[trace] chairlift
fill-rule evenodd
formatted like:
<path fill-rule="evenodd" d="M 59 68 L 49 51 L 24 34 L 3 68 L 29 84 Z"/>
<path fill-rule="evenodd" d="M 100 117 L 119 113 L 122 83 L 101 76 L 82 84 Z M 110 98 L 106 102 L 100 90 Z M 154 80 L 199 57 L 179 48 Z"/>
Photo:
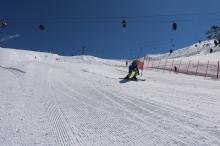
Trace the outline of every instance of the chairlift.
<path fill-rule="evenodd" d="M 173 52 L 173 50 L 171 48 L 169 52 L 171 55 Z"/>
<path fill-rule="evenodd" d="M 7 23 L 3 21 L 0 21 L 0 28 L 6 28 L 7 27 Z"/>
<path fill-rule="evenodd" d="M 38 28 L 39 28 L 40 31 L 44 31 L 45 30 L 45 26 L 41 24 L 40 24 Z"/>
<path fill-rule="evenodd" d="M 172 30 L 175 31 L 177 30 L 177 24 L 174 20 L 172 24 Z"/>
<path fill-rule="evenodd" d="M 126 28 L 127 27 L 127 23 L 124 17 L 121 22 L 121 26 L 124 28 Z"/>

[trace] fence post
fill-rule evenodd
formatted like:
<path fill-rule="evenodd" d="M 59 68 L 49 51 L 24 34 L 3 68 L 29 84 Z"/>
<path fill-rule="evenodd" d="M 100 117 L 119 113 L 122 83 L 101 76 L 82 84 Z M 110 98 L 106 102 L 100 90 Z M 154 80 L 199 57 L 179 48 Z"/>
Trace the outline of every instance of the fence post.
<path fill-rule="evenodd" d="M 164 72 L 165 70 L 166 65 L 167 61 L 167 58 L 164 65 Z"/>
<path fill-rule="evenodd" d="M 188 74 L 189 67 L 190 65 L 190 60 L 188 65 L 186 74 Z"/>
<path fill-rule="evenodd" d="M 149 67 L 150 60 L 150 56 L 148 62 L 147 67 Z"/>
<path fill-rule="evenodd" d="M 209 63 L 209 59 L 207 65 L 206 70 L 205 77 L 207 77 L 207 72 Z"/>
<path fill-rule="evenodd" d="M 196 77 L 197 73 L 199 64 L 199 59 L 198 62 L 195 75 Z"/>
<path fill-rule="evenodd" d="M 158 64 L 158 70 L 160 65 L 161 60 L 161 58 Z"/>
<path fill-rule="evenodd" d="M 217 73 L 217 80 L 219 76 L 219 62 L 218 60 L 218 64 Z"/>
<path fill-rule="evenodd" d="M 151 69 L 153 69 L 153 66 L 155 61 L 153 59 Z"/>
<path fill-rule="evenodd" d="M 174 62 L 174 59 L 173 59 L 171 67 L 171 70 L 169 71 L 172 71 Z"/>
<path fill-rule="evenodd" d="M 182 61 L 181 59 L 180 62 L 177 72 L 178 71 L 179 72 Z"/>

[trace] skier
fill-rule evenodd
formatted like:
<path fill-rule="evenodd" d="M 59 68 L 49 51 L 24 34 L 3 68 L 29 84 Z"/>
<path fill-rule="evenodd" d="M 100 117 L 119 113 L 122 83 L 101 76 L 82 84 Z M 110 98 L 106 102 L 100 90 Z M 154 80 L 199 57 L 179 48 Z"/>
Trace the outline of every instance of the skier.
<path fill-rule="evenodd" d="M 126 66 L 128 66 L 128 61 L 126 59 Z"/>
<path fill-rule="evenodd" d="M 125 79 L 130 79 L 137 80 L 137 76 L 139 75 L 139 71 L 137 63 L 138 63 L 138 60 L 134 60 L 129 67 L 129 72 L 127 76 L 126 75 Z"/>

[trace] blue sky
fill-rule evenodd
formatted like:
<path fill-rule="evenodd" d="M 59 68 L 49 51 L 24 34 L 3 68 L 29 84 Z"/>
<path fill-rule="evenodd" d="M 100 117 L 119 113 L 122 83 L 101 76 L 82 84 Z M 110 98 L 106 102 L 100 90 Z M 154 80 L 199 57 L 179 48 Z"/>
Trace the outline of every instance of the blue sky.
<path fill-rule="evenodd" d="M 98 57 L 107 58 L 131 58 L 139 56 L 144 56 L 144 54 L 151 54 L 168 52 L 170 48 L 175 49 L 187 46 L 202 40 L 206 39 L 205 32 L 213 25 L 218 25 L 220 22 L 219 0 L 134 0 L 67 0 L 63 1 L 59 0 L 9 0 L 5 1 L 1 0 L 0 8 L 1 12 L 0 19 L 8 23 L 8 27 L 4 29 L 0 29 L 0 40 L 0 46 L 13 48 L 57 53 L 63 55 L 74 55 L 81 54 L 82 47 L 85 46 L 85 54 L 93 55 Z M 178 25 L 177 31 L 173 32 L 171 26 L 173 19 Z M 122 29 L 121 25 L 122 16 L 127 22 L 127 27 Z M 44 25 L 46 29 L 42 33 L 37 29 L 40 24 Z M 176 45 L 173 48 L 172 44 Z"/>

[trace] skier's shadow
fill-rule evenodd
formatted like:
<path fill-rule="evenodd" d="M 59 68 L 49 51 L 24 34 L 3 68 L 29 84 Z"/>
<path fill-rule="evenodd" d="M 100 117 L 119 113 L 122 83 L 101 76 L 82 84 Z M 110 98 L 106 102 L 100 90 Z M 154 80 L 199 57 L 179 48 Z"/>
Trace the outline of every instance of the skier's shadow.
<path fill-rule="evenodd" d="M 123 80 L 119 81 L 121 83 L 126 83 L 130 81 L 127 79 L 121 79 Z"/>
<path fill-rule="evenodd" d="M 119 82 L 122 83 L 126 83 L 132 81 L 137 82 L 139 80 L 129 79 L 123 79 Z"/>

